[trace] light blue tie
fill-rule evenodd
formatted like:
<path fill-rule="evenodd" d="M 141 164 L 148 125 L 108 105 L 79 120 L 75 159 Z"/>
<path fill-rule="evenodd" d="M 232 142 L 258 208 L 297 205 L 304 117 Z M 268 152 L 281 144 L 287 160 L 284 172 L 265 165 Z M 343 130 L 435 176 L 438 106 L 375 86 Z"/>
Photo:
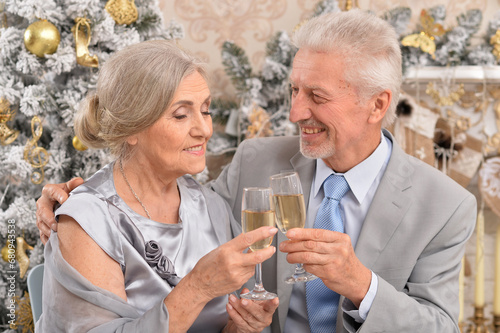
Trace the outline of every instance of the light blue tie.
<path fill-rule="evenodd" d="M 325 286 L 321 279 L 316 279 L 306 283 L 306 299 L 309 322 L 311 333 L 336 332 L 337 311 L 340 295 Z M 331 174 L 323 183 L 323 188 L 325 196 L 317 213 L 314 225 L 315 229 L 323 229 L 341 232 L 344 232 L 344 226 L 340 211 L 339 202 L 349 189 L 349 186 L 344 176 Z"/>

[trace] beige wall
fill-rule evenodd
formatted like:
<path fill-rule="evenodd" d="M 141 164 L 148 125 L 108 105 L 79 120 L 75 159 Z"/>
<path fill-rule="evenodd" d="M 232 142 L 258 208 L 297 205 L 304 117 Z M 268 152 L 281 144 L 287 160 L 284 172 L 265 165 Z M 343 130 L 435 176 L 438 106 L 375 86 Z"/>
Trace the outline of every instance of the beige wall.
<path fill-rule="evenodd" d="M 281 30 L 291 33 L 296 25 L 309 16 L 318 0 L 207 0 L 203 1 L 195 0 L 160 0 L 160 5 L 166 22 L 174 19 L 183 25 L 187 36 L 179 43 L 184 47 L 194 52 L 209 63 L 212 80 L 211 85 L 214 95 L 224 94 L 231 97 L 234 92 L 221 64 L 220 47 L 225 40 L 230 40 L 235 42 L 245 50 L 255 71 L 259 71 L 265 52 L 265 44 L 274 33 Z M 412 24 L 408 27 L 411 29 L 417 21 L 421 9 L 429 8 L 438 4 L 445 4 L 447 11 L 447 17 L 446 22 L 449 28 L 456 23 L 456 17 L 468 9 L 477 8 L 484 12 L 483 27 L 500 7 L 499 0 L 458 0 L 454 1 L 432 0 L 421 0 L 417 1 L 405 0 L 361 0 L 353 2 L 363 9 L 368 9 L 380 15 L 389 9 L 399 6 L 406 6 L 412 8 Z M 339 4 L 342 9 L 345 5 L 345 0 L 340 0 Z"/>
<path fill-rule="evenodd" d="M 275 32 L 282 30 L 292 31 L 293 27 L 309 14 L 317 0 L 260 0 L 256 1 L 240 0 L 221 0 L 207 1 L 185 0 L 164 0 L 160 3 L 166 22 L 173 18 L 184 25 L 186 37 L 181 41 L 181 45 L 194 52 L 209 63 L 212 80 L 212 88 L 214 95 L 225 94 L 233 95 L 234 92 L 221 64 L 220 52 L 222 43 L 226 40 L 233 41 L 245 50 L 255 72 L 258 72 L 265 54 L 265 44 Z"/>

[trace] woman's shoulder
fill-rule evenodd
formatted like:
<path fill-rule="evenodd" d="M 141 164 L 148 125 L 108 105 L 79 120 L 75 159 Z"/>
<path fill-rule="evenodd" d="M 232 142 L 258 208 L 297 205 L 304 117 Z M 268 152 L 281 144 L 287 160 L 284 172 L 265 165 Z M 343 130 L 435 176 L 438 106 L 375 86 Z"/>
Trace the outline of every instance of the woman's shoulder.
<path fill-rule="evenodd" d="M 113 203 L 112 193 L 115 186 L 108 183 L 113 181 L 111 163 L 100 170 L 81 185 L 71 192 L 69 198 L 59 207 L 55 211 L 56 218 L 62 215 L 68 216 L 75 220 L 90 237 L 109 255 L 119 263 L 123 263 L 123 255 L 119 253 L 121 238 L 121 233 L 117 225 L 116 219 L 121 218 L 126 219 L 123 215 Z"/>
<path fill-rule="evenodd" d="M 83 193 L 87 193 L 94 194 L 100 196 L 108 197 L 116 194 L 116 190 L 114 186 L 113 173 L 113 168 L 114 162 L 108 164 L 99 170 L 85 181 L 84 183 L 73 190 L 69 195 L 74 195 Z"/>
<path fill-rule="evenodd" d="M 84 216 L 96 211 L 99 212 L 106 207 L 106 198 L 110 196 L 111 186 L 114 190 L 114 185 L 108 184 L 113 181 L 112 172 L 112 164 L 108 164 L 97 172 L 83 183 L 72 191 L 66 201 L 59 207 L 55 211 L 56 215 L 69 215 Z M 71 212 L 73 214 L 67 214 L 67 212 Z"/>

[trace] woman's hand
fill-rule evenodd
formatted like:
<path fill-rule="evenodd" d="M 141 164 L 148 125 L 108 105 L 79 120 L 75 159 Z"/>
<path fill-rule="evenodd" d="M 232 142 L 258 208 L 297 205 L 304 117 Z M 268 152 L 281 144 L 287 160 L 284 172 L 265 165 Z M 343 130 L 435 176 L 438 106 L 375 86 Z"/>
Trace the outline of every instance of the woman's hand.
<path fill-rule="evenodd" d="M 241 288 L 253 275 L 255 271 L 255 265 L 268 259 L 275 253 L 276 249 L 272 246 L 258 251 L 245 253 L 245 249 L 255 242 L 275 235 L 278 229 L 273 227 L 262 227 L 247 233 L 241 234 L 233 239 L 215 249 L 200 259 L 191 272 L 181 280 L 192 288 L 198 289 L 195 291 L 210 300 L 216 297 L 226 295 Z"/>
<path fill-rule="evenodd" d="M 279 304 L 279 299 L 277 298 L 266 301 L 256 301 L 256 302 L 246 299 L 239 299 L 232 294 L 229 297 L 229 302 L 226 307 L 228 313 L 230 318 L 223 332 L 226 333 L 232 332 L 241 333 L 249 333 L 260 332 L 265 328 L 271 324 L 273 315 Z M 243 289 L 242 293 L 248 292 L 248 289 Z"/>
<path fill-rule="evenodd" d="M 199 260 L 191 272 L 186 275 L 169 294 L 165 299 L 165 304 L 168 310 L 170 318 L 169 328 L 171 332 L 186 331 L 192 322 L 185 318 L 190 318 L 194 321 L 206 304 L 211 300 L 217 297 L 229 294 L 239 289 L 251 278 L 255 271 L 255 265 L 269 259 L 276 251 L 275 247 L 271 246 L 265 249 L 254 252 L 245 253 L 244 250 L 257 241 L 274 236 L 279 229 L 272 227 L 262 227 L 250 232 L 242 234 L 213 250 Z M 250 303 L 237 308 L 243 313 L 243 309 L 257 313 L 257 311 Z M 273 307 L 267 306 L 267 311 Z M 171 318 L 178 318 L 177 322 Z M 186 328 L 186 322 L 190 324 Z"/>
<path fill-rule="evenodd" d="M 36 216 L 36 224 L 40 232 L 40 238 L 43 244 L 47 242 L 52 230 L 57 231 L 57 222 L 55 218 L 53 210 L 56 203 L 62 204 L 68 197 L 69 193 L 75 188 L 84 182 L 82 178 L 76 177 L 65 183 L 57 184 L 46 184 L 42 190 L 42 195 L 36 202 L 37 209 Z"/>

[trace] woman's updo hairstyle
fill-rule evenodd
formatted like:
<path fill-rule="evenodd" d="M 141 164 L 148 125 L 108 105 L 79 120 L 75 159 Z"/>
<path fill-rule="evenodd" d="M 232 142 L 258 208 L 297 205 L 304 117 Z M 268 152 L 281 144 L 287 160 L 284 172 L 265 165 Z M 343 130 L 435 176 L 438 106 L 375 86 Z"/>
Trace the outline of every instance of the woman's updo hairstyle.
<path fill-rule="evenodd" d="M 199 72 L 206 80 L 206 74 L 203 64 L 194 57 L 182 50 L 171 41 L 161 40 L 153 40 L 129 46 L 114 54 L 102 67 L 99 74 L 96 91 L 87 97 L 75 118 L 74 126 L 76 135 L 86 146 L 94 148 L 109 148 L 114 157 L 124 157 L 131 152 L 126 140 L 129 136 L 139 133 L 154 124 L 171 104 L 174 95 L 181 81 L 194 72 Z"/>

